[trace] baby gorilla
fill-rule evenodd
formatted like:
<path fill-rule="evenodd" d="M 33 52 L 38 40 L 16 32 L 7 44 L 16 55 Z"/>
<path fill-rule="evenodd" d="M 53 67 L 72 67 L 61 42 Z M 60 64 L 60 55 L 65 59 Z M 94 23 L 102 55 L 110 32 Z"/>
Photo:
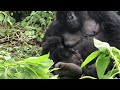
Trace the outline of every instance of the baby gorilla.
<path fill-rule="evenodd" d="M 80 67 L 81 63 L 82 65 L 82 60 L 81 55 L 77 52 L 79 51 L 68 48 L 65 48 L 62 44 L 63 42 L 61 37 L 54 36 L 52 37 L 47 37 L 46 42 L 43 42 L 42 44 L 43 50 L 42 55 L 46 54 L 44 52 L 44 50 L 46 50 L 50 51 L 50 59 L 52 59 L 53 60 L 55 64 L 53 66 L 56 68 L 60 68 L 60 69 L 53 72 L 54 74 L 58 74 L 61 78 L 79 78 L 82 74 L 82 69 Z M 51 47 L 52 48 L 47 48 L 47 47 Z M 54 56 L 54 57 L 51 56 L 55 55 Z"/>
<path fill-rule="evenodd" d="M 81 77 L 82 73 L 82 68 L 81 70 L 80 66 L 82 62 L 82 60 L 80 54 L 79 55 L 78 51 L 75 51 L 69 50 L 69 53 L 67 50 L 63 53 L 65 53 L 65 52 L 69 54 L 64 57 L 61 57 L 64 59 L 61 59 L 61 61 L 55 64 L 56 69 L 57 68 L 61 68 L 58 70 L 54 71 L 54 74 L 58 74 L 60 77 L 61 78 L 65 78 L 63 79 L 67 78 L 65 79 L 69 78 L 73 78 L 71 79 L 76 78 L 76 79 L 80 77 Z"/>

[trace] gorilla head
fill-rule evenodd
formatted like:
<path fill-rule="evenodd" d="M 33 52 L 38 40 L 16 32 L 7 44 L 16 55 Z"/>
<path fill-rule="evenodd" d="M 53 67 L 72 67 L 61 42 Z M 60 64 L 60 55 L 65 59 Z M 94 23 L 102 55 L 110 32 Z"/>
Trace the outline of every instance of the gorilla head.
<path fill-rule="evenodd" d="M 65 28 L 64 29 L 72 31 L 72 32 L 77 31 L 79 30 L 83 23 L 84 22 L 81 22 L 85 20 L 79 20 L 81 19 L 85 19 L 82 17 L 84 16 L 79 13 L 80 12 L 75 11 L 77 12 L 71 11 L 58 11 L 56 15 L 56 17 L 60 24 L 61 25 Z"/>

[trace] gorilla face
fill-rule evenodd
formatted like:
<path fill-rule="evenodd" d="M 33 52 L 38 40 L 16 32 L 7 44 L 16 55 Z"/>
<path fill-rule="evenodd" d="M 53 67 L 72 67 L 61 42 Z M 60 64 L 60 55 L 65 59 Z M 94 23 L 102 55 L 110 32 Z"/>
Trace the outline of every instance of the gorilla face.
<path fill-rule="evenodd" d="M 68 12 L 67 15 L 66 20 L 66 24 L 68 27 L 72 27 L 68 29 L 72 29 L 74 32 L 74 30 L 79 29 L 80 24 L 78 18 L 75 14 L 75 12 Z"/>
<path fill-rule="evenodd" d="M 64 28 L 64 29 L 74 32 L 79 30 L 80 26 L 81 25 L 78 17 L 76 12 L 74 11 L 58 11 L 57 14 L 58 19 L 57 17 L 57 19 Z"/>

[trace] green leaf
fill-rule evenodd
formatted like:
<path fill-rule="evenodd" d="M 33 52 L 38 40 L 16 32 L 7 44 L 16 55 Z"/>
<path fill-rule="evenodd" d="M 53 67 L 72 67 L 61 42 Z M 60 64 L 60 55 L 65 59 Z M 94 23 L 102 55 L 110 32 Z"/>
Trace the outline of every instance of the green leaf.
<path fill-rule="evenodd" d="M 0 22 L 2 22 L 3 21 L 5 17 L 4 14 L 0 13 Z"/>
<path fill-rule="evenodd" d="M 51 79 L 58 79 L 58 76 L 60 75 L 55 75 L 50 78 Z"/>
<path fill-rule="evenodd" d="M 0 78 L 3 79 L 13 79 L 11 78 L 18 79 L 49 79 L 50 77 L 50 73 L 51 75 L 49 68 L 50 70 L 50 67 L 54 64 L 53 61 L 48 58 L 49 56 L 49 54 L 44 55 L 39 57 L 31 57 L 20 61 L 16 61 L 13 59 L 7 60 L 2 63 L 0 63 Z"/>
<path fill-rule="evenodd" d="M 26 62 L 31 63 L 37 63 L 41 61 L 39 58 L 41 57 L 30 57 L 26 59 L 24 59 L 24 62 L 28 63 Z"/>
<path fill-rule="evenodd" d="M 13 17 L 9 16 L 8 17 L 10 21 L 11 25 L 15 23 L 15 19 Z"/>
<path fill-rule="evenodd" d="M 49 54 L 44 55 L 39 57 L 30 57 L 26 59 L 24 59 L 24 62 L 33 63 L 37 63 L 37 64 L 46 60 L 49 61 Z"/>
<path fill-rule="evenodd" d="M 115 47 L 112 47 L 110 48 L 114 57 L 114 59 L 116 59 L 120 64 L 120 50 Z M 113 58 L 112 56 L 111 58 Z"/>
<path fill-rule="evenodd" d="M 11 56 L 9 54 L 8 56 L 4 56 L 5 60 L 10 60 L 11 58 Z"/>
<path fill-rule="evenodd" d="M 100 53 L 99 49 L 98 51 L 95 51 L 90 54 L 85 60 L 82 64 L 81 67 L 81 68 L 88 64 L 90 62 L 97 57 Z"/>
<path fill-rule="evenodd" d="M 30 36 L 34 35 L 34 30 L 30 31 L 25 31 L 25 35 Z"/>
<path fill-rule="evenodd" d="M 97 79 L 97 78 L 90 76 L 84 76 L 80 78 L 78 79 Z"/>
<path fill-rule="evenodd" d="M 49 69 L 49 68 L 42 67 L 42 65 L 40 65 L 36 67 L 35 66 L 30 68 L 34 68 L 32 69 L 38 74 L 39 78 L 44 79 L 49 79 L 49 73 L 48 75 Z"/>
<path fill-rule="evenodd" d="M 9 16 L 7 19 L 8 23 L 12 26 L 15 22 L 15 19 Z"/>
<path fill-rule="evenodd" d="M 21 26 L 26 27 L 27 26 L 27 22 L 25 22 L 24 19 L 21 23 Z"/>
<path fill-rule="evenodd" d="M 0 28 L 0 36 L 5 37 L 6 35 L 6 33 L 2 30 Z"/>
<path fill-rule="evenodd" d="M 14 64 L 15 62 L 15 60 L 13 59 L 8 59 L 10 60 L 6 60 L 4 63 L 5 65 L 8 64 Z"/>
<path fill-rule="evenodd" d="M 109 71 L 108 70 L 107 75 L 106 73 L 103 77 L 103 79 L 114 79 L 116 74 L 120 73 L 119 72 L 119 70 L 117 69 L 113 69 Z"/>
<path fill-rule="evenodd" d="M 100 54 L 97 59 L 95 64 L 97 72 L 97 74 L 100 80 L 101 79 L 102 79 L 107 68 L 110 62 L 110 58 L 109 57 L 105 57 L 105 54 Z"/>
<path fill-rule="evenodd" d="M 49 71 L 51 72 L 61 69 L 59 68 L 54 68 Z"/>
<path fill-rule="evenodd" d="M 100 51 L 105 52 L 106 50 L 110 50 L 110 47 L 108 43 L 100 41 L 94 38 L 94 46 L 100 50 Z"/>

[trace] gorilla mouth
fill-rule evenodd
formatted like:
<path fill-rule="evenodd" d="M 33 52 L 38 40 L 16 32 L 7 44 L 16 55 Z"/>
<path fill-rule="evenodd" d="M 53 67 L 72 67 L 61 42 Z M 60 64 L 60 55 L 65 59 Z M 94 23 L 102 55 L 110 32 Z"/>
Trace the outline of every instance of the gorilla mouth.
<path fill-rule="evenodd" d="M 76 41 L 71 42 L 73 41 L 67 41 L 69 42 L 64 41 L 64 45 L 63 43 L 64 47 L 69 48 L 71 48 L 77 45 L 82 39 L 82 38 Z"/>

